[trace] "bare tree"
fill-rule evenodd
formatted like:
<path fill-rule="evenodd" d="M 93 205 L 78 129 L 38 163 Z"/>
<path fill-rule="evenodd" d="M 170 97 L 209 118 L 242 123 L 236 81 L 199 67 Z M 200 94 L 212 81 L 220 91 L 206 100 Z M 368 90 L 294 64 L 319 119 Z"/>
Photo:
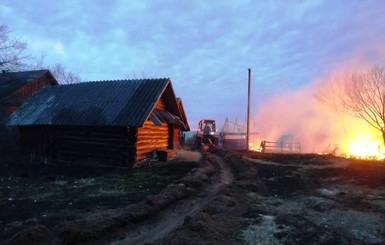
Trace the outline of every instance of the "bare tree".
<path fill-rule="evenodd" d="M 316 92 L 315 96 L 318 101 L 332 109 L 336 112 L 338 116 L 342 116 L 346 113 L 346 109 L 342 106 L 341 102 L 345 96 L 344 90 L 344 86 L 345 81 L 349 79 L 349 74 L 334 74 L 336 75 L 331 75 L 324 78 L 320 84 L 319 82 Z"/>
<path fill-rule="evenodd" d="M 73 72 L 67 71 L 63 65 L 57 63 L 53 66 L 49 67 L 49 68 L 51 72 L 60 84 L 69 84 L 78 83 L 82 81 L 82 80 L 79 75 Z"/>
<path fill-rule="evenodd" d="M 327 85 L 320 89 L 316 97 L 323 102 L 333 106 L 336 109 L 338 113 L 345 112 L 351 115 L 362 119 L 371 126 L 377 130 L 382 134 L 383 143 L 385 144 L 385 131 L 384 127 L 385 123 L 385 68 L 376 66 L 364 72 L 347 74 L 335 76 L 326 80 Z"/>
<path fill-rule="evenodd" d="M 13 71 L 44 69 L 45 68 L 44 61 L 45 55 L 41 55 L 40 57 L 36 58 L 26 54 L 27 48 L 27 42 L 22 41 L 15 39 L 10 39 L 9 35 L 10 31 L 6 25 L 0 25 L 0 70 Z M 54 66 L 48 67 L 59 83 L 64 84 L 76 83 L 81 82 L 80 76 L 73 72 L 67 71 L 63 65 L 59 64 L 55 64 Z"/>
<path fill-rule="evenodd" d="M 12 40 L 9 36 L 9 31 L 6 25 L 0 25 L 0 70 L 7 70 L 11 71 L 16 70 L 20 70 L 25 64 L 25 60 L 30 57 L 25 54 L 27 47 L 27 43 L 19 40 Z"/>
<path fill-rule="evenodd" d="M 354 116 L 364 119 L 367 123 L 382 133 L 383 141 L 385 144 L 385 131 L 384 127 L 385 123 L 385 68 L 381 68 L 376 66 L 365 72 L 361 73 L 355 73 L 350 76 L 350 79 L 345 80 L 344 87 L 345 95 L 342 99 L 342 104 L 346 110 Z"/>

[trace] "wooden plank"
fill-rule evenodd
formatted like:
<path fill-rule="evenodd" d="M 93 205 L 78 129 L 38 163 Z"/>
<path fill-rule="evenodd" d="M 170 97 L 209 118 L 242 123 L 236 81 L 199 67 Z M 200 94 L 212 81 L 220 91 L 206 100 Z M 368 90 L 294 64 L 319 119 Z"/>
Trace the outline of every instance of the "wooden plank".
<path fill-rule="evenodd" d="M 168 128 L 160 127 L 158 128 L 142 128 L 138 129 L 138 134 L 152 134 L 168 132 Z"/>
<path fill-rule="evenodd" d="M 127 140 L 123 139 L 118 139 L 120 140 L 112 139 L 90 139 L 84 138 L 78 137 L 80 138 L 57 138 L 56 142 L 60 142 L 69 144 L 73 143 L 86 144 L 97 144 L 112 145 L 116 145 L 125 144 Z"/>
<path fill-rule="evenodd" d="M 161 99 L 159 99 L 155 106 L 156 109 L 161 109 L 166 110 L 166 106 L 164 101 L 162 97 Z"/>
<path fill-rule="evenodd" d="M 88 136 L 86 137 L 102 138 L 106 137 L 113 138 L 118 138 L 123 137 L 128 133 L 124 132 L 118 132 L 114 131 L 108 132 L 99 132 L 79 131 L 70 131 L 64 130 L 66 131 L 60 130 L 58 130 L 57 135 L 61 137 L 83 137 Z"/>
<path fill-rule="evenodd" d="M 136 147 L 137 153 L 138 155 L 141 151 L 142 152 L 149 151 L 147 152 L 162 148 L 166 148 L 169 146 L 166 144 L 156 144 L 158 145 L 144 146 Z"/>
<path fill-rule="evenodd" d="M 138 146 L 149 144 L 164 143 L 168 144 L 168 139 L 164 138 L 162 139 L 158 139 L 154 138 L 154 139 L 145 140 L 141 140 L 136 143 L 137 147 Z"/>
<path fill-rule="evenodd" d="M 123 154 L 105 154 L 101 152 L 93 152 L 85 151 L 81 152 L 79 151 L 75 151 L 72 149 L 73 150 L 61 151 L 59 153 L 60 158 L 67 157 L 79 158 L 83 159 L 83 158 L 102 159 L 124 159 L 126 156 Z"/>
<path fill-rule="evenodd" d="M 143 138 L 138 138 L 138 140 L 137 144 L 143 144 L 155 142 L 168 142 L 168 137 L 166 137 L 162 136 L 164 137 L 153 138 L 141 139 Z"/>
<path fill-rule="evenodd" d="M 104 148 L 86 147 L 76 147 L 78 148 L 67 146 L 69 145 L 62 145 L 58 147 L 57 148 L 57 152 L 71 151 L 72 152 L 92 152 L 96 154 L 107 154 L 112 155 L 121 154 L 125 154 L 125 149 L 109 148 Z"/>

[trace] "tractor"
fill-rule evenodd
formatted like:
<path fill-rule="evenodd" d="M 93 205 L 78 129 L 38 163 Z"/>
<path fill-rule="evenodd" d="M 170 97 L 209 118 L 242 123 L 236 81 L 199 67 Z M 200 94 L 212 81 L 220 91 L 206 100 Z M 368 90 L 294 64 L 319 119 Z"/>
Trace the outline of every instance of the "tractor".
<path fill-rule="evenodd" d="M 211 151 L 215 149 L 218 144 L 219 140 L 219 135 L 217 130 L 216 129 L 215 120 L 204 119 L 199 122 L 199 125 L 196 137 L 196 143 L 197 149 L 202 149 L 207 151 Z"/>

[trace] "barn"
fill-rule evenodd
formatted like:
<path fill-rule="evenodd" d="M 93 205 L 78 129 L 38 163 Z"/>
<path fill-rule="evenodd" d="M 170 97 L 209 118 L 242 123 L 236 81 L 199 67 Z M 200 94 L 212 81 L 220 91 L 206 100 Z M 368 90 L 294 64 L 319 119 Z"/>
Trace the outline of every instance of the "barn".
<path fill-rule="evenodd" d="M 2 71 L 0 74 L 0 122 L 3 124 L 10 114 L 17 110 L 21 104 L 44 87 L 49 86 L 58 85 L 57 81 L 54 77 L 49 70 L 34 70 L 32 71 L 10 72 Z"/>
<path fill-rule="evenodd" d="M 93 162 L 132 166 L 136 162 L 152 157 L 154 152 L 161 149 L 177 149 L 180 145 L 181 132 L 190 130 L 182 104 L 176 98 L 170 79 L 159 79 L 123 80 L 88 82 L 51 87 L 47 87 L 43 89 L 19 108 L 10 118 L 8 125 L 18 127 L 20 136 L 20 143 L 23 147 L 23 151 L 28 155 L 30 160 L 49 162 L 54 161 L 75 162 Z"/>

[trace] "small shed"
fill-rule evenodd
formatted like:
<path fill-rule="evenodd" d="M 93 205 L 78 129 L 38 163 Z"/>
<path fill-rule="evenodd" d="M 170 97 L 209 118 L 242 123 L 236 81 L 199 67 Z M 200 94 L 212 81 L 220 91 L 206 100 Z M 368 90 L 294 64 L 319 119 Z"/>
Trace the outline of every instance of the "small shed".
<path fill-rule="evenodd" d="M 246 122 L 242 123 L 238 122 L 238 119 L 235 120 L 235 122 L 232 122 L 226 117 L 222 132 L 221 132 L 223 148 L 227 150 L 246 150 L 247 142 L 246 144 L 247 134 Z M 255 125 L 254 127 L 252 126 L 249 133 L 249 138 L 250 136 L 249 143 L 249 148 L 256 148 L 260 146 L 258 145 L 259 146 L 251 145 L 255 143 L 255 139 L 258 137 L 259 133 L 255 131 Z"/>
<path fill-rule="evenodd" d="M 54 77 L 49 70 L 35 70 L 31 71 L 9 72 L 2 71 L 0 74 L 0 122 L 3 123 L 8 117 L 11 114 L 18 109 L 20 105 L 44 87 L 49 86 L 58 85 L 57 81 Z"/>
<path fill-rule="evenodd" d="M 46 161 L 56 160 L 69 162 L 86 161 L 127 165 L 131 166 L 135 162 L 152 157 L 154 151 L 161 149 L 174 149 L 179 147 L 181 131 L 190 130 L 182 107 L 178 103 L 170 79 L 162 79 L 120 80 L 78 83 L 45 88 L 29 100 L 17 111 L 11 116 L 8 125 L 18 127 L 20 132 L 20 143 L 31 160 Z"/>

